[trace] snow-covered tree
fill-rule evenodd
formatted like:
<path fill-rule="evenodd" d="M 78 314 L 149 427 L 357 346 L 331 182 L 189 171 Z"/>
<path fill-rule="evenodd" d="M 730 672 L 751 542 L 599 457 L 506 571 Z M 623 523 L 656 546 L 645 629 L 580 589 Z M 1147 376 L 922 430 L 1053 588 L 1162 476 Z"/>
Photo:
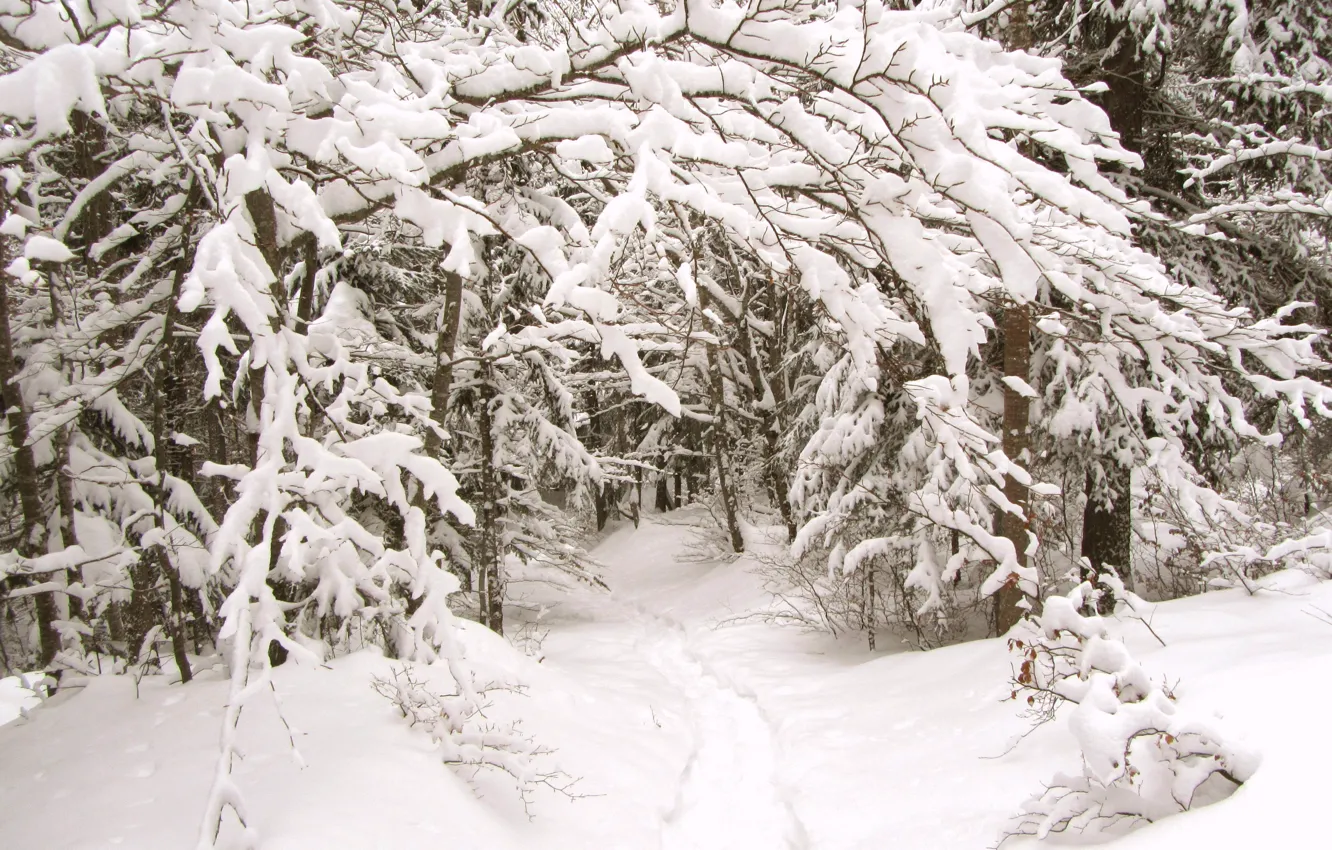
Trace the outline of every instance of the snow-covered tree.
<path fill-rule="evenodd" d="M 153 569 L 135 589 L 167 584 L 166 626 L 183 636 L 187 589 L 222 592 L 220 637 L 232 639 L 232 682 L 219 767 L 199 843 L 214 843 L 226 807 L 245 817 L 229 775 L 240 705 L 264 683 L 276 651 L 318 652 L 316 621 L 371 623 L 396 655 L 449 660 L 465 695 L 467 675 L 451 652 L 451 597 L 474 575 L 482 620 L 500 628 L 505 578 L 533 566 L 584 576 L 566 521 L 532 494 L 549 485 L 603 493 L 637 478 L 670 430 L 714 480 L 733 548 L 741 548 L 738 456 L 746 450 L 767 466 L 800 453 L 788 492 L 798 551 L 823 548 L 842 571 L 886 558 L 911 605 L 940 606 L 949 578 L 974 563 L 972 588 L 1003 595 L 1001 624 L 1038 590 L 1024 500 L 1037 459 L 1004 439 L 998 396 L 1018 400 L 1051 439 L 1124 453 L 1204 514 L 1221 504 L 1188 459 L 1187 439 L 1273 442 L 1272 429 L 1249 415 L 1257 398 L 1295 418 L 1327 413 L 1328 390 L 1312 380 L 1315 330 L 1287 313 L 1253 316 L 1134 245 L 1131 223 L 1154 216 L 1110 174 L 1141 161 L 1056 61 L 981 38 L 953 4 L 818 3 L 805 0 L 599 0 L 578 4 L 383 5 L 342 0 L 192 0 L 171 4 L 42 1 L 5 6 L 0 159 L 29 197 L 5 225 L 17 327 L 35 326 L 44 286 L 64 349 L 19 335 L 7 439 L 21 481 L 36 480 L 46 446 L 70 445 L 67 471 L 98 450 L 123 476 L 78 503 L 125 536 L 114 544 Z M 37 502 L 25 506 L 16 570 L 70 569 L 75 556 L 36 552 Z M 1001 362 L 1000 345 L 1025 354 L 1018 332 L 995 333 L 1001 317 L 1031 317 L 1036 353 L 1029 372 Z M 110 427 L 87 447 L 55 426 L 100 411 Z M 46 433 L 29 401 L 54 392 Z M 189 361 L 173 385 L 163 356 Z M 738 439 L 753 421 L 762 441 Z M 779 503 L 789 482 L 767 482 Z"/>

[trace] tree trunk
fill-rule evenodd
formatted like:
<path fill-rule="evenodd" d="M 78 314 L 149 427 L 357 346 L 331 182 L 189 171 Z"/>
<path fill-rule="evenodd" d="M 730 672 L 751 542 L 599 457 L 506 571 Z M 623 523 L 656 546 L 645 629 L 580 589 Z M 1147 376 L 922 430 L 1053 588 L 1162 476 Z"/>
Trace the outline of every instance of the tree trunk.
<path fill-rule="evenodd" d="M 1105 47 L 1106 53 L 1102 61 L 1103 79 L 1108 88 L 1101 97 L 1101 104 L 1114 130 L 1119 134 L 1122 147 L 1140 153 L 1143 141 L 1147 90 L 1146 74 L 1138 44 L 1125 23 L 1106 21 Z"/>
<path fill-rule="evenodd" d="M 58 531 L 59 535 L 59 544 L 63 549 L 78 544 L 74 521 L 74 504 L 72 484 L 72 477 L 69 471 L 69 442 L 71 426 L 62 429 L 58 440 L 56 478 L 56 492 L 59 515 Z M 71 616 L 81 619 L 85 616 L 82 602 L 71 595 L 66 603 Z M 81 569 L 68 571 L 66 582 L 73 581 L 82 583 Z"/>
<path fill-rule="evenodd" d="M 1087 502 L 1085 507 L 1080 553 L 1092 566 L 1082 568 L 1082 579 L 1091 580 L 1106 567 L 1113 567 L 1127 586 L 1131 588 L 1132 509 L 1131 470 L 1109 457 L 1101 457 L 1101 467 L 1105 481 L 1098 481 L 1094 470 L 1088 472 L 1086 483 Z M 1102 76 L 1109 89 L 1102 95 L 1101 104 L 1125 148 L 1138 153 L 1142 148 L 1144 129 L 1144 105 L 1147 94 L 1146 76 L 1137 44 L 1124 23 L 1105 21 L 1103 71 Z M 1101 585 L 1100 613 L 1112 612 L 1115 604 L 1108 587 Z"/>
<path fill-rule="evenodd" d="M 167 374 L 173 367 L 170 356 L 174 347 L 175 324 L 178 314 L 176 304 L 192 257 L 191 244 L 193 219 L 191 217 L 182 231 L 181 255 L 174 271 L 172 287 L 163 318 L 162 334 L 158 347 L 152 387 L 152 430 L 156 476 L 154 497 L 157 527 L 166 529 L 165 515 L 168 497 L 166 483 L 168 461 L 166 395 Z M 181 683 L 189 683 L 193 677 L 188 660 L 185 625 L 185 609 L 179 572 L 173 563 L 165 545 L 158 543 L 154 548 L 156 562 L 167 580 L 169 589 L 169 612 L 165 619 Z M 192 183 L 191 199 L 195 194 Z"/>
<path fill-rule="evenodd" d="M 778 508 L 788 535 L 788 543 L 794 543 L 798 529 L 789 498 L 789 486 L 784 468 L 780 461 L 776 423 L 774 419 L 765 430 L 766 460 L 770 492 Z"/>
<path fill-rule="evenodd" d="M 643 468 L 640 466 L 635 467 L 635 489 L 633 501 L 631 505 L 631 518 L 635 528 L 639 527 L 642 509 L 643 475 Z"/>
<path fill-rule="evenodd" d="M 663 513 L 674 509 L 669 484 L 669 476 L 666 470 L 666 463 L 661 461 L 661 470 L 656 477 L 655 490 L 655 507 L 658 512 Z"/>
<path fill-rule="evenodd" d="M 220 396 L 207 401 L 204 414 L 207 437 L 207 459 L 217 465 L 226 465 L 229 457 L 224 422 L 225 416 Z M 221 477 L 213 476 L 205 480 L 209 508 L 215 520 L 221 522 L 228 508 L 227 493 Z"/>
<path fill-rule="evenodd" d="M 302 278 L 299 291 L 295 326 L 297 331 L 301 333 L 308 333 L 308 328 L 312 315 L 314 300 L 316 278 L 319 267 L 319 253 L 318 242 L 314 234 L 310 233 L 306 237 L 303 260 L 305 268 L 305 272 Z"/>
<path fill-rule="evenodd" d="M 753 394 L 759 397 L 755 406 L 763 420 L 766 454 L 764 461 L 768 486 L 773 504 L 779 511 L 788 533 L 788 542 L 794 542 L 797 530 L 789 499 L 789 488 L 779 451 L 780 422 L 779 415 L 785 400 L 785 385 L 778 373 L 780 369 L 781 349 L 773 344 L 768 347 L 770 376 L 761 366 L 760 353 L 749 324 L 750 305 L 753 299 L 753 277 L 742 274 L 733 250 L 728 244 L 727 250 L 737 282 L 742 288 L 740 316 L 736 317 L 737 328 L 736 341 L 747 368 Z M 776 314 L 777 298 L 774 285 L 770 291 L 769 303 L 772 313 Z M 777 324 L 774 320 L 772 336 L 775 340 Z"/>
<path fill-rule="evenodd" d="M 710 445 L 717 483 L 717 493 L 721 500 L 724 516 L 732 550 L 736 553 L 744 552 L 744 542 L 738 519 L 738 501 L 727 469 L 726 400 L 718 346 L 706 343 L 706 359 L 708 370 L 708 380 L 713 419 L 710 430 Z M 705 312 L 711 305 L 706 289 L 700 288 L 698 292 L 698 309 Z M 737 320 L 743 324 L 746 316 L 742 313 Z"/>
<path fill-rule="evenodd" d="M 481 450 L 481 508 L 478 515 L 478 542 L 476 563 L 480 622 L 498 634 L 503 634 L 503 554 L 499 524 L 501 519 L 500 485 L 495 469 L 493 422 L 490 406 L 493 399 L 493 389 L 488 381 L 489 376 L 483 373 L 477 399 Z"/>
<path fill-rule="evenodd" d="M 1011 303 L 1004 310 L 1004 374 L 1028 381 L 1030 366 L 1030 305 Z M 1030 407 L 1028 399 L 1006 385 L 1004 393 L 1004 405 L 1002 447 L 1005 455 L 1013 462 L 1028 465 Z M 1024 596 L 1016 574 L 1012 574 L 995 595 L 996 630 L 999 635 L 1005 634 L 1024 614 L 1022 603 Z M 1027 566 L 1028 522 L 1005 511 L 1000 518 L 1001 534 L 1013 544 L 1019 566 Z M 1027 487 L 1011 476 L 1006 476 L 1004 494 L 1009 501 L 1020 509 L 1025 517 L 1029 509 L 1029 493 Z"/>
<path fill-rule="evenodd" d="M 20 386 L 15 379 L 18 371 L 11 330 L 12 323 L 9 290 L 12 279 L 8 273 L 0 271 L 0 394 L 6 413 L 9 443 L 14 453 L 15 482 L 22 514 L 22 527 L 18 542 L 18 553 L 26 558 L 38 555 L 44 525 L 38 472 L 32 447 L 29 443 L 29 421 Z M 51 662 L 59 648 L 59 637 L 53 625 L 57 617 L 55 601 L 50 593 L 38 593 L 34 599 L 39 632 L 39 664 L 44 667 Z M 8 266 L 9 238 L 0 237 L 0 269 Z M 0 218 L 9 211 L 7 202 L 0 209 Z"/>
<path fill-rule="evenodd" d="M 270 319 L 270 329 L 276 333 L 288 321 L 289 295 L 282 282 L 282 272 L 285 262 L 278 235 L 275 206 L 272 196 L 264 189 L 248 192 L 244 199 L 254 229 L 256 245 L 274 277 L 271 296 L 278 310 L 278 317 Z M 263 408 L 266 396 L 266 377 L 269 369 L 267 364 L 256 367 L 251 361 L 248 378 L 249 398 L 248 428 L 250 444 L 250 464 L 252 469 L 258 467 L 263 426 Z M 275 517 L 268 545 L 267 583 L 279 601 L 292 594 L 285 581 L 275 578 L 272 573 L 280 552 L 281 540 L 288 527 L 282 515 Z M 273 640 L 267 647 L 269 664 L 276 666 L 284 662 L 287 656 L 286 649 Z M 251 538 L 256 545 L 267 520 L 267 510 L 259 510 L 252 523 Z M 301 316 L 298 302 L 297 319 Z"/>
<path fill-rule="evenodd" d="M 460 324 L 463 283 L 461 275 L 451 272 L 443 272 L 445 284 L 445 298 L 439 328 L 436 339 L 435 356 L 436 363 L 431 392 L 432 409 L 431 418 L 440 428 L 444 427 L 452 385 L 453 373 L 452 361 L 455 355 Z M 442 446 L 442 439 L 432 430 L 426 434 L 425 443 L 427 454 L 436 457 Z"/>
<path fill-rule="evenodd" d="M 1087 501 L 1085 506 L 1080 555 L 1090 561 L 1090 568 L 1084 565 L 1081 577 L 1094 582 L 1097 574 L 1112 568 L 1130 590 L 1133 585 L 1131 567 L 1132 518 L 1131 493 L 1131 470 L 1113 461 L 1108 461 L 1103 467 L 1106 478 L 1102 486 L 1098 486 L 1094 472 L 1088 471 L 1086 486 Z M 1101 614 L 1112 613 L 1114 602 L 1107 586 L 1098 585 L 1102 593 L 1098 609 Z"/>
<path fill-rule="evenodd" d="M 727 469 L 724 385 L 719 366 L 715 347 L 709 346 L 707 355 L 710 377 L 710 384 L 714 420 L 711 427 L 711 445 L 717 481 L 718 494 L 721 498 L 724 515 L 732 549 L 736 553 L 743 553 L 744 542 L 738 520 L 738 501 Z"/>
<path fill-rule="evenodd" d="M 1031 322 L 1029 304 L 1012 302 L 1006 306 L 1003 319 L 1004 337 L 1004 376 L 1018 378 L 1025 382 L 1030 379 L 1030 342 Z M 1030 402 L 1021 394 L 1006 386 L 1004 392 L 1002 448 L 1009 460 L 1024 465 L 1028 465 Z M 995 596 L 995 617 L 997 634 L 1004 635 L 1025 613 L 1022 604 L 1024 596 L 1016 574 L 1011 574 Z M 1000 533 L 1013 544 L 1019 567 L 1027 566 L 1028 521 L 1005 512 L 1000 517 Z M 1028 50 L 1032 45 L 1032 35 L 1026 2 L 1019 2 L 1010 9 L 1008 47 L 1013 50 Z M 1005 476 L 1004 496 L 1026 516 L 1029 507 L 1029 489 L 1011 476 Z"/>

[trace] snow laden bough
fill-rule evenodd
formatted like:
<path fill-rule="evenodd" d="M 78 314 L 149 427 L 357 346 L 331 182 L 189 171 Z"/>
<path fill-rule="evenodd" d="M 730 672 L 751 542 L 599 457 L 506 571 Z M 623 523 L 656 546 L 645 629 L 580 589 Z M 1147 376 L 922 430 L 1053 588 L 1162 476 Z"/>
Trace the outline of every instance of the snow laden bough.
<path fill-rule="evenodd" d="M 1031 835 L 1042 838 L 1063 832 L 1112 835 L 1225 798 L 1254 774 L 1259 762 L 1257 754 L 1227 740 L 1221 731 L 1181 704 L 1165 684 L 1153 680 L 1129 652 L 1124 642 L 1110 635 L 1106 618 L 1085 613 L 1096 609 L 1102 593 L 1110 594 L 1127 612 L 1141 614 L 1149 605 L 1125 589 L 1119 577 L 1101 574 L 1095 582 L 1083 582 L 1066 595 L 1048 598 L 1039 614 L 1023 619 L 1008 636 L 1008 646 L 1020 659 L 1014 673 L 1012 698 L 1026 703 L 1025 714 L 1037 724 L 1053 721 L 1061 707 L 1067 706 L 1067 724 L 1082 752 L 1082 771 L 1076 774 L 1056 774 L 1042 793 L 1030 799 L 1004 836 Z"/>

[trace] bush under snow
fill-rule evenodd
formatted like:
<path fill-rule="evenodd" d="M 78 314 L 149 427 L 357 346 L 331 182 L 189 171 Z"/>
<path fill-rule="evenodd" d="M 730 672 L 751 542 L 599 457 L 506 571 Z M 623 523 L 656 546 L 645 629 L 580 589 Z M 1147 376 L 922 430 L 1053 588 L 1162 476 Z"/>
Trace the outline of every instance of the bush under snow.
<path fill-rule="evenodd" d="M 1007 833 L 1044 837 L 1058 832 L 1116 833 L 1218 800 L 1249 779 L 1258 766 L 1258 755 L 1226 740 L 1222 733 L 1197 713 L 1179 705 L 1170 687 L 1153 679 L 1132 656 L 1123 641 L 1110 635 L 1107 618 L 1083 613 L 1096 609 L 1097 586 L 1085 581 L 1066 595 L 1047 599 L 1040 614 L 1022 621 L 1010 635 L 1009 646 L 1021 659 L 1014 676 L 1013 699 L 1025 698 L 1029 714 L 1038 723 L 1053 720 L 1061 705 L 1072 704 L 1067 721 L 1082 753 L 1080 774 L 1056 774 L 1043 793 L 1030 799 Z M 1132 612 L 1146 604 L 1127 591 L 1117 577 L 1102 575 L 1096 585 L 1110 588 L 1118 601 Z"/>

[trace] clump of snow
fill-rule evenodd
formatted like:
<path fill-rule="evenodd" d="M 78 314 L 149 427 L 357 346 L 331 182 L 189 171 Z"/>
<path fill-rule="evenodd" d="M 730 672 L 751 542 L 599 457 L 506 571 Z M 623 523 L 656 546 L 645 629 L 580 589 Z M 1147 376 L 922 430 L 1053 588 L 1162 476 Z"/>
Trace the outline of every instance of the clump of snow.
<path fill-rule="evenodd" d="M 37 692 L 44 675 L 41 671 L 0 678 L 0 726 L 14 721 L 41 703 L 41 698 Z"/>

